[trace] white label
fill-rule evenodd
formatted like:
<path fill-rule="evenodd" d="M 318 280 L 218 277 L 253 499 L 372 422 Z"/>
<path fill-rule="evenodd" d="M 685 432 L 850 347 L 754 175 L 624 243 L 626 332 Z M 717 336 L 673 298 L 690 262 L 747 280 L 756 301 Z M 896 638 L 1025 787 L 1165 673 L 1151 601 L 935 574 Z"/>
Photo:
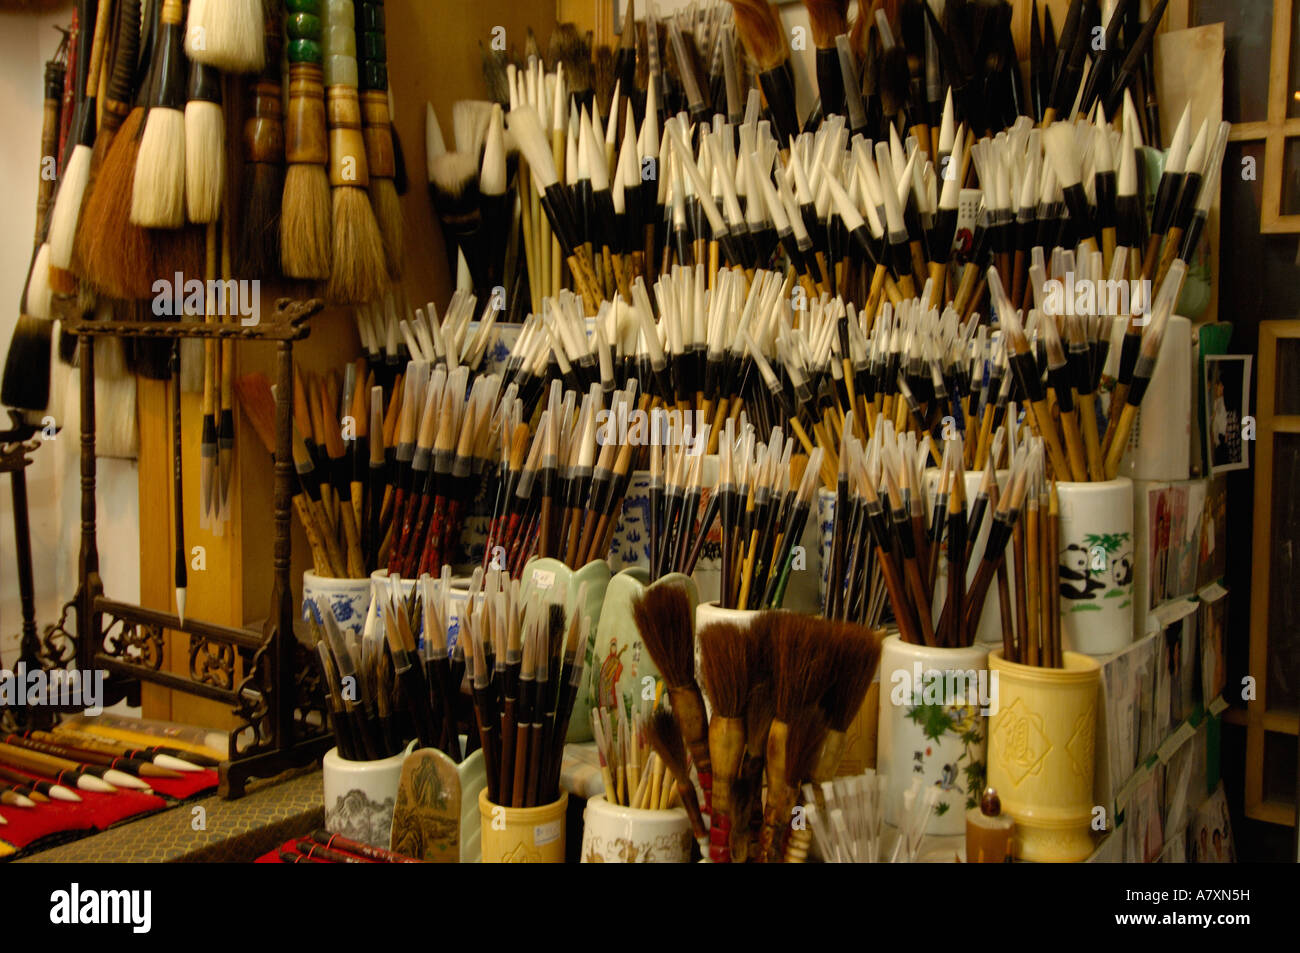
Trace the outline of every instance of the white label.
<path fill-rule="evenodd" d="M 1212 603 L 1227 595 L 1227 590 L 1221 584 L 1216 581 L 1208 584 L 1199 591 L 1198 595 L 1202 602 Z"/>
<path fill-rule="evenodd" d="M 555 581 L 555 571 L 536 569 L 533 572 L 532 579 L 535 587 L 540 590 L 546 590 L 552 587 Z"/>
<path fill-rule="evenodd" d="M 546 845 L 559 839 L 562 827 L 562 823 L 559 819 L 545 824 L 535 825 L 533 838 L 535 847 L 541 847 Z"/>

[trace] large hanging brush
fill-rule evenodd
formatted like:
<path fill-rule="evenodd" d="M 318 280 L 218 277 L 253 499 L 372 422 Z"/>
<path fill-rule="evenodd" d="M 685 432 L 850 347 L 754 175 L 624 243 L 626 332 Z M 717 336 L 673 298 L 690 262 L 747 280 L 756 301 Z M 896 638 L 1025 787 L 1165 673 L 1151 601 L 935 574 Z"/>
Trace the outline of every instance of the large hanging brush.
<path fill-rule="evenodd" d="M 78 222 L 76 246 L 83 278 L 107 296 L 122 299 L 150 297 L 154 278 L 153 250 L 144 229 L 131 223 L 132 184 L 155 66 L 152 46 L 145 48 L 142 62 L 149 65 L 145 77 L 137 77 L 136 44 L 129 42 L 130 6 L 140 6 L 132 0 L 123 0 L 123 20 L 119 20 L 119 38 L 108 90 L 106 116 L 119 115 L 126 103 L 134 103 L 107 144 L 102 162 Z M 156 27 L 159 8 L 155 7 L 152 27 Z M 156 37 L 151 26 L 150 43 Z"/>
<path fill-rule="evenodd" d="M 386 283 L 386 268 L 383 240 L 368 197 L 369 174 L 357 86 L 356 38 L 353 16 L 337 19 L 344 9 L 327 5 L 325 9 L 325 74 L 332 210 L 332 261 L 327 296 L 338 303 L 366 303 L 381 296 Z"/>
<path fill-rule="evenodd" d="M 185 202 L 188 219 L 193 223 L 206 224 L 215 220 L 219 213 L 225 184 L 225 119 L 222 104 L 221 75 L 215 68 L 196 61 L 190 66 L 189 97 L 184 114 L 185 160 Z"/>
<path fill-rule="evenodd" d="M 48 232 L 49 250 L 49 282 L 53 290 L 65 294 L 75 292 L 75 280 L 70 272 L 76 229 L 89 176 L 96 123 L 95 105 L 110 13 L 108 2 L 99 5 L 96 0 L 80 0 L 78 7 L 79 32 L 74 78 L 78 87 L 72 122 L 72 150 L 63 167 Z M 87 41 L 93 24 L 93 40 Z"/>
<path fill-rule="evenodd" d="M 17 321 L 10 343 L 0 384 L 0 402 L 8 407 L 40 412 L 48 406 L 50 395 L 50 357 L 53 325 L 49 281 L 49 246 L 45 239 L 49 224 L 50 210 L 55 182 L 42 172 L 38 177 L 35 247 Z M 61 95 L 66 73 L 66 61 L 57 57 L 66 54 L 66 43 L 55 58 L 47 62 L 44 77 L 44 101 L 41 143 L 42 167 L 46 157 L 52 157 L 56 151 L 60 124 Z"/>
<path fill-rule="evenodd" d="M 133 181 L 130 220 L 135 225 L 152 228 L 178 228 L 185 224 L 185 123 L 184 112 L 186 77 L 182 27 L 183 0 L 163 0 L 153 85 L 146 119 L 137 155 Z"/>
<path fill-rule="evenodd" d="M 326 128 L 319 5 L 312 4 L 309 11 L 289 16 L 288 23 L 289 92 L 284 147 L 288 168 L 284 179 L 283 200 L 280 221 L 280 258 L 285 275 L 301 279 L 324 280 L 330 276 L 332 228 L 328 166 L 329 152 Z"/>
<path fill-rule="evenodd" d="M 265 61 L 263 0 L 190 0 L 185 49 L 190 59 L 229 73 L 258 73 L 263 70 Z M 266 0 L 268 14 L 278 6 L 278 0 Z M 302 4 L 294 3 L 296 9 Z"/>
<path fill-rule="evenodd" d="M 383 241 L 389 274 L 394 277 L 400 276 L 402 265 L 403 223 L 402 212 L 394 179 L 396 169 L 393 131 L 390 113 L 385 36 L 384 6 L 382 0 L 356 0 L 355 15 L 358 50 L 359 83 L 369 180 L 370 199 Z"/>

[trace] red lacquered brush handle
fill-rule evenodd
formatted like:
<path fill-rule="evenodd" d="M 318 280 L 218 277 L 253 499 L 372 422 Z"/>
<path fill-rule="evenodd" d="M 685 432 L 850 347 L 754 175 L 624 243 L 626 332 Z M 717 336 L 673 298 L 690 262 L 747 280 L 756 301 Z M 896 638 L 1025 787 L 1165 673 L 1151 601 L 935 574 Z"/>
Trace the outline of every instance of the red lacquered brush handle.
<path fill-rule="evenodd" d="M 729 814 L 718 813 L 711 815 L 710 832 L 710 860 L 714 863 L 731 863 L 730 843 L 731 824 Z"/>

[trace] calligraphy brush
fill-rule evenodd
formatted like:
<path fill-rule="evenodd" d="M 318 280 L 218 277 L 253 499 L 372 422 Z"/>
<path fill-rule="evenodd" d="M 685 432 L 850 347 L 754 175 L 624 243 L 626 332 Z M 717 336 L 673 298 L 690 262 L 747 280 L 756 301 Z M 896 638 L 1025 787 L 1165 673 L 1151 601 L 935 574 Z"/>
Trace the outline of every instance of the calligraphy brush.
<path fill-rule="evenodd" d="M 135 749 L 123 742 L 114 742 L 104 738 L 60 725 L 57 733 L 34 730 L 25 733 L 33 738 L 54 743 L 65 743 L 81 749 L 151 762 L 161 767 L 187 773 L 203 770 L 205 765 L 201 764 L 198 756 L 192 756 L 191 760 L 185 760 L 184 753 L 169 754 L 173 749 Z M 219 763 L 214 761 L 206 767 L 215 767 Z M 212 759 L 202 759 L 206 762 Z"/>
<path fill-rule="evenodd" d="M 799 132 L 799 126 L 793 85 L 788 65 L 789 56 L 779 16 L 768 0 L 729 0 L 733 9 L 735 26 L 745 48 L 757 67 L 759 84 L 770 111 L 777 140 L 783 150 Z"/>
<path fill-rule="evenodd" d="M 183 777 L 181 772 L 161 767 L 145 760 L 122 757 L 82 748 L 67 744 L 41 740 L 28 734 L 27 736 L 9 736 L 8 741 L 33 750 L 99 767 L 110 768 L 123 772 L 136 779 L 145 778 L 178 779 Z"/>
<path fill-rule="evenodd" d="M 847 10 L 849 5 L 847 0 L 804 0 L 804 5 L 808 13 L 815 51 L 815 68 L 817 89 L 820 96 L 823 116 L 845 115 L 845 87 L 836 37 L 848 32 Z"/>
<path fill-rule="evenodd" d="M 70 785 L 81 791 L 96 793 L 115 794 L 120 789 L 106 776 L 108 772 L 103 769 L 89 770 L 74 762 L 52 757 L 8 744 L 0 743 L 0 765 L 6 765 L 37 776 L 40 780 L 63 787 Z M 136 782 L 120 772 L 112 771 L 114 775 Z"/>
<path fill-rule="evenodd" d="M 326 131 L 325 100 L 322 68 L 308 59 L 309 53 L 302 45 L 289 44 L 289 82 L 283 146 L 287 170 L 284 174 L 278 240 L 280 264 L 288 277 L 324 281 L 331 273 L 332 250 L 328 136 Z M 278 109 L 279 96 L 273 105 Z"/>
<path fill-rule="evenodd" d="M 1151 14 L 1144 23 L 1141 30 L 1126 53 L 1104 99 L 1106 115 L 1113 115 L 1119 105 L 1121 95 L 1126 92 L 1137 75 L 1141 71 L 1144 58 L 1152 46 L 1155 32 L 1164 14 L 1168 0 L 1157 0 L 1152 9 Z M 1139 6 L 1129 8 L 1135 16 L 1139 14 Z"/>
<path fill-rule="evenodd" d="M 13 783 L 27 785 L 33 790 L 53 800 L 75 803 L 81 802 L 82 798 L 74 791 L 65 785 L 44 780 L 35 779 L 0 765 L 0 779 Z"/>
<path fill-rule="evenodd" d="M 24 789 L 18 786 L 0 786 L 0 805 L 23 808 L 32 808 L 36 806 L 36 802 L 22 793 Z"/>
<path fill-rule="evenodd" d="M 1207 150 L 1213 147 L 1208 137 L 1210 131 L 1207 119 L 1203 121 L 1189 149 L 1185 165 L 1186 170 L 1176 199 L 1159 264 L 1154 276 L 1155 285 L 1161 284 L 1170 264 L 1181 253 L 1184 233 L 1193 215 L 1202 183 L 1202 173 L 1207 167 Z"/>
<path fill-rule="evenodd" d="M 1119 417 L 1108 430 L 1106 436 L 1107 446 L 1105 468 L 1107 479 L 1115 479 L 1120 462 L 1127 449 L 1129 434 L 1139 406 L 1144 396 L 1153 374 L 1167 324 L 1176 304 L 1186 273 L 1186 263 L 1176 259 L 1171 265 L 1155 301 L 1151 317 L 1142 330 L 1140 352 L 1134 367 L 1132 380 L 1125 396 L 1125 402 Z"/>
<path fill-rule="evenodd" d="M 706 857 L 709 853 L 709 834 L 704 822 L 695 788 L 690 779 L 686 749 L 677 713 L 661 707 L 656 709 L 645 726 L 647 740 L 673 777 L 678 793 L 691 825 L 692 833 L 701 852 Z"/>
<path fill-rule="evenodd" d="M 9 407 L 39 411 L 44 410 L 50 402 L 50 357 L 53 327 L 50 303 L 48 233 L 50 208 L 55 183 L 42 174 L 39 179 L 34 252 L 20 305 L 18 319 L 11 338 L 0 385 L 0 402 Z M 44 105 L 41 143 L 43 156 L 53 155 L 57 145 L 62 80 L 66 72 L 64 63 L 57 59 L 46 62 L 44 80 Z"/>
<path fill-rule="evenodd" d="M 710 840 L 710 857 L 713 862 L 729 862 L 731 789 L 738 774 L 745 752 L 745 711 L 752 674 L 750 661 L 756 661 L 753 648 L 754 634 L 747 628 L 730 622 L 716 622 L 704 627 L 698 635 L 702 678 L 713 710 L 708 729 L 709 746 L 713 775 Z"/>
<path fill-rule="evenodd" d="M 348 79 L 356 74 L 355 53 L 332 45 L 342 41 L 346 31 L 334 27 L 355 27 L 351 17 L 335 22 L 344 9 L 327 5 L 325 21 L 325 56 L 334 62 L 337 72 L 326 90 L 327 122 L 329 129 L 329 175 L 331 190 L 332 222 L 331 269 L 326 294 L 335 302 L 356 304 L 374 300 L 382 295 L 387 279 L 384 244 L 367 192 L 370 182 L 360 104 L 356 83 Z"/>
<path fill-rule="evenodd" d="M 136 160 L 133 182 L 130 221 L 135 225 L 152 228 L 175 229 L 185 224 L 185 122 L 183 109 L 186 90 L 182 0 L 163 0 L 155 59 L 155 70 L 148 108 Z"/>
<path fill-rule="evenodd" d="M 695 678 L 694 631 L 692 612 L 686 590 L 680 585 L 663 584 L 648 589 L 632 603 L 633 617 L 647 651 L 663 676 L 673 702 L 675 723 L 680 727 L 682 739 L 689 750 L 708 804 L 712 783 L 706 718 L 702 695 Z"/>
<path fill-rule="evenodd" d="M 320 845 L 327 847 L 336 847 L 350 854 L 379 863 L 419 863 L 416 858 L 409 857 L 378 847 L 348 838 L 342 835 L 318 828 L 310 834 L 311 840 Z"/>
<path fill-rule="evenodd" d="M 396 143 L 390 107 L 384 12 L 382 0 L 363 0 L 354 5 L 357 44 L 358 80 L 369 182 L 369 196 L 382 241 L 389 274 L 395 278 L 401 275 L 403 255 L 403 219 L 396 182 Z"/>
<path fill-rule="evenodd" d="M 263 0 L 190 0 L 186 34 L 186 53 L 191 60 L 211 66 L 227 73 L 258 73 L 263 70 L 265 55 L 263 40 Z M 275 3 L 265 3 L 269 13 L 274 12 Z"/>
<path fill-rule="evenodd" d="M 576 613 L 570 621 L 565 641 L 562 670 L 558 673 L 560 686 L 555 709 L 549 751 L 544 751 L 545 764 L 544 785 L 539 795 L 539 803 L 552 803 L 558 796 L 564 747 L 573 710 L 578 692 L 582 686 L 591 627 L 590 618 Z M 580 585 L 576 605 L 584 605 L 585 583 Z"/>
<path fill-rule="evenodd" d="M 185 204 L 188 221 L 205 224 L 216 219 L 220 211 L 225 175 L 225 120 L 222 105 L 221 76 L 215 68 L 194 61 L 190 65 L 188 97 L 184 112 L 185 163 Z"/>
<path fill-rule="evenodd" d="M 1206 223 L 1210 208 L 1218 191 L 1223 161 L 1231 125 L 1221 121 L 1216 132 L 1214 145 L 1208 156 L 1204 174 L 1202 175 L 1194 210 L 1184 226 L 1181 250 L 1178 256 L 1183 262 L 1190 262 L 1194 256 Z"/>
<path fill-rule="evenodd" d="M 69 779 L 75 773 L 78 788 L 85 790 L 100 790 L 96 787 L 87 787 L 80 782 L 83 776 L 99 780 L 112 789 L 123 788 L 148 792 L 150 787 L 141 780 L 122 771 L 97 765 L 90 765 L 52 752 L 39 743 L 8 734 L 0 744 L 0 759 L 16 767 L 48 776 L 53 770 L 58 780 Z"/>
<path fill-rule="evenodd" d="M 1190 132 L 1190 104 L 1184 108 L 1168 151 L 1152 208 L 1148 241 L 1142 263 L 1142 277 L 1150 279 L 1155 277 L 1160 245 L 1172 224 L 1183 182 L 1187 174 L 1191 143 Z"/>
<path fill-rule="evenodd" d="M 278 10 L 267 9 L 262 40 L 265 51 L 265 67 L 249 90 L 250 101 L 243 125 L 243 165 L 240 184 L 241 226 L 239 233 L 238 261 L 240 274 L 252 277 L 271 277 L 279 274 L 282 267 L 282 202 L 285 191 L 285 160 L 303 126 L 295 121 L 295 61 L 301 46 L 291 45 L 290 56 L 289 125 L 285 125 L 281 92 L 281 25 Z M 316 134 L 319 138 L 316 148 L 323 153 L 324 130 L 322 125 Z M 305 240 L 309 234 L 296 231 L 291 236 L 296 243 Z"/>
<path fill-rule="evenodd" d="M 879 662 L 882 632 L 847 623 L 832 623 L 824 636 L 829 642 L 830 662 L 826 668 L 828 680 L 823 687 L 821 706 L 827 720 L 827 733 L 819 756 L 808 776 L 815 781 L 829 780 L 836 774 L 847 740 L 847 730 L 862 708 Z"/>
<path fill-rule="evenodd" d="M 376 593 L 382 604 L 384 630 L 393 664 L 394 674 L 399 682 L 402 696 L 410 714 L 417 738 L 421 747 L 434 747 L 438 739 L 434 729 L 434 719 L 430 703 L 429 689 L 424 680 L 422 666 L 415 654 L 415 644 L 405 606 L 401 600 L 400 577 L 392 576 L 389 580 L 392 591 L 388 594 Z"/>
<path fill-rule="evenodd" d="M 77 10 L 78 18 L 77 57 L 72 67 L 76 93 L 72 116 L 75 128 L 70 131 L 71 151 L 62 162 L 62 170 L 48 227 L 48 281 L 52 289 L 66 293 L 75 292 L 75 281 L 68 272 L 72 265 L 75 235 L 90 174 L 96 125 L 96 98 L 99 92 L 99 74 L 105 54 L 106 35 L 112 4 L 95 0 L 80 0 Z"/>

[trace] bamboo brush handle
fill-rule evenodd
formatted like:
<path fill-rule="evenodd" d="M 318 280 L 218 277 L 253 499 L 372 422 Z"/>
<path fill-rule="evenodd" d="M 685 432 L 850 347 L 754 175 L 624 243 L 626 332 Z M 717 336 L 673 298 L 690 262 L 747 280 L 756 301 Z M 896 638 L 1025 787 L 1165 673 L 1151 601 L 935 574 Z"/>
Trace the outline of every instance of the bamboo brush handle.
<path fill-rule="evenodd" d="M 288 106 L 283 129 L 283 148 L 286 161 L 290 164 L 310 164 L 324 166 L 329 162 L 329 145 L 326 133 L 325 101 L 322 70 L 319 66 L 305 62 L 290 64 L 289 73 Z M 279 111 L 279 96 L 276 95 L 275 109 Z"/>
<path fill-rule="evenodd" d="M 103 104 L 104 113 L 101 122 L 101 132 L 104 127 L 116 129 L 131 110 L 133 76 L 139 51 L 140 19 L 140 0 L 119 0 L 118 17 L 115 33 L 114 52 Z"/>
<path fill-rule="evenodd" d="M 370 184 L 365 139 L 362 130 L 362 116 L 357 89 L 344 85 L 334 85 L 326 91 L 326 114 L 328 123 L 329 159 L 328 171 L 331 187 L 352 186 L 365 189 Z"/>
<path fill-rule="evenodd" d="M 368 90 L 360 94 L 363 123 L 363 132 L 370 174 L 380 178 L 393 178 L 396 170 L 395 154 L 387 94 L 380 90 Z"/>

